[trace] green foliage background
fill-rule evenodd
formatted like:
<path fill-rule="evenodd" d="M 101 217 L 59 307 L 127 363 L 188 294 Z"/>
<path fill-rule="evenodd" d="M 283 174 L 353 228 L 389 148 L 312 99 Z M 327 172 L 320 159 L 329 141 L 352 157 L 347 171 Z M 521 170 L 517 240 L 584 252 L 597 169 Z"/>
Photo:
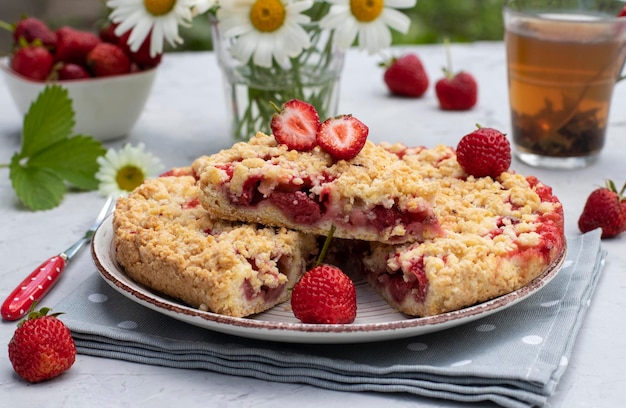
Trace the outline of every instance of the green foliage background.
<path fill-rule="evenodd" d="M 505 0 L 417 0 L 416 6 L 409 10 L 403 10 L 412 20 L 410 31 L 405 36 L 394 32 L 394 44 L 424 44 L 441 43 L 446 36 L 453 42 L 494 41 L 503 40 L 502 6 Z M 192 27 L 182 29 L 182 35 L 185 40 L 184 45 L 175 50 L 208 50 L 212 49 L 211 42 L 210 27 L 207 19 L 199 17 L 195 19 Z"/>
<path fill-rule="evenodd" d="M 504 37 L 501 11 L 504 0 L 418 0 L 414 8 L 401 11 L 408 15 L 412 21 L 410 32 L 405 35 L 393 32 L 394 44 L 426 44 L 441 43 L 446 36 L 453 42 L 467 42 L 500 40 Z M 64 25 L 95 32 L 106 22 L 108 11 L 105 6 L 105 0 L 84 0 L 80 10 L 75 10 L 76 3 L 58 0 L 54 10 L 46 10 L 46 0 L 0 0 L 0 20 L 11 22 L 18 19 L 17 11 L 43 19 L 54 29 Z M 166 51 L 195 51 L 212 49 L 210 26 L 207 18 L 200 16 L 193 20 L 192 26 L 188 28 L 181 28 L 181 34 L 185 43 L 176 48 L 166 47 Z M 0 30 L 0 56 L 9 54 L 11 50 L 11 36 L 8 30 Z M 10 18 L 8 14 L 16 14 Z"/>

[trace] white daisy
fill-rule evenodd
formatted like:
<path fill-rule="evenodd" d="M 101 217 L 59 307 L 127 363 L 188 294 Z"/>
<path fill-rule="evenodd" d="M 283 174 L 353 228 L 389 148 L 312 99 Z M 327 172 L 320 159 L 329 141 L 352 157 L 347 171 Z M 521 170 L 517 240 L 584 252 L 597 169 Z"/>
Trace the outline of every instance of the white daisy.
<path fill-rule="evenodd" d="M 358 37 L 358 45 L 360 49 L 365 49 L 371 54 L 390 46 L 392 38 L 389 27 L 404 34 L 409 30 L 411 18 L 395 9 L 410 8 L 416 4 L 416 0 L 325 0 L 333 4 L 328 13 L 320 22 L 321 28 L 335 29 L 335 39 L 337 46 L 344 50 L 348 49 Z"/>
<path fill-rule="evenodd" d="M 310 38 L 302 25 L 310 22 L 310 18 L 302 13 L 312 7 L 314 0 L 233 0 L 222 2 L 217 12 L 219 23 L 218 28 L 225 39 L 234 38 L 231 50 L 235 58 L 245 64 L 252 58 L 254 64 L 261 67 L 271 67 L 273 59 L 284 68 L 289 68 L 290 64 L 289 58 L 297 57 L 302 51 L 310 46 Z"/>
<path fill-rule="evenodd" d="M 193 12 L 194 16 L 198 15 L 203 14 L 210 9 L 215 5 L 216 5 L 218 0 L 197 0 L 195 5 L 193 9 Z"/>
<path fill-rule="evenodd" d="M 97 162 L 100 166 L 98 171 L 95 176 L 99 183 L 99 192 L 105 196 L 111 195 L 118 196 L 125 195 L 143 183 L 147 178 L 157 176 L 163 167 L 161 161 L 150 153 L 144 151 L 145 147 L 143 143 L 139 143 L 136 148 L 127 143 L 118 151 L 110 148 L 105 155 L 97 158 Z"/>
<path fill-rule="evenodd" d="M 132 29 L 128 41 L 131 51 L 137 51 L 151 32 L 150 47 L 150 55 L 153 57 L 163 52 L 164 39 L 173 47 L 184 42 L 178 31 L 178 26 L 189 26 L 195 14 L 199 14 L 209 9 L 215 4 L 217 0 L 108 0 L 106 4 L 112 10 L 109 19 L 114 23 L 119 24 L 115 31 L 116 35 L 120 36 Z"/>

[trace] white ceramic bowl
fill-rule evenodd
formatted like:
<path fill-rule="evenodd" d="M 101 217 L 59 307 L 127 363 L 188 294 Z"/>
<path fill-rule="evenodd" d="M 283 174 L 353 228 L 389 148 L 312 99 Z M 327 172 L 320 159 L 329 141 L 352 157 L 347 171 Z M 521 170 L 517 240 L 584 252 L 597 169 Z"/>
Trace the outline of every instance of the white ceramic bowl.
<path fill-rule="evenodd" d="M 157 67 L 149 70 L 123 75 L 107 77 L 55 82 L 68 90 L 68 95 L 72 99 L 76 122 L 73 133 L 93 136 L 96 139 L 103 141 L 111 140 L 125 136 L 136 123 L 142 112 L 151 90 L 157 71 Z M 23 115 L 27 113 L 32 102 L 36 100 L 39 94 L 45 87 L 46 83 L 29 80 L 13 72 L 9 67 L 7 58 L 2 58 L 0 62 L 0 68 L 3 72 L 8 89 L 19 112 Z"/>

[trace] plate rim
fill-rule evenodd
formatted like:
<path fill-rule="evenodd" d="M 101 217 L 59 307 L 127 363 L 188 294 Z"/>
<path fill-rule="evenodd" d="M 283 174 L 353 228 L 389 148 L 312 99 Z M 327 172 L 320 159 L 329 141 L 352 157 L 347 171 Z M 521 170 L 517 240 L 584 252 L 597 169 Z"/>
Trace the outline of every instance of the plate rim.
<path fill-rule="evenodd" d="M 526 285 L 516 290 L 489 300 L 461 309 L 432 316 L 420 317 L 407 317 L 407 319 L 375 323 L 327 324 L 313 324 L 257 320 L 246 317 L 234 317 L 201 310 L 186 305 L 174 299 L 169 299 L 136 282 L 126 275 L 115 259 L 113 246 L 112 227 L 113 214 L 110 214 L 96 231 L 91 241 L 91 255 L 100 276 L 115 290 L 131 300 L 162 314 L 206 329 L 237 336 L 282 342 L 312 343 L 359 343 L 410 337 L 442 330 L 472 321 L 506 309 L 534 294 L 555 278 L 565 261 L 567 251 L 566 239 L 560 255 L 538 276 Z M 116 270 L 112 273 L 103 263 L 101 258 L 108 255 L 116 266 Z M 101 248 L 108 248 L 111 253 L 102 252 Z M 123 277 L 128 283 L 121 280 L 117 274 Z"/>

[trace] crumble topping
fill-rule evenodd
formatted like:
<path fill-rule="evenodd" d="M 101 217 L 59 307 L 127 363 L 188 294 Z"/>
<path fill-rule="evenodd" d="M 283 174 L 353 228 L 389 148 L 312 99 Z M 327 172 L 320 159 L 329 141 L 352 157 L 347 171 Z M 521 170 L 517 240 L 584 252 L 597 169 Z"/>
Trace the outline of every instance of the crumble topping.
<path fill-rule="evenodd" d="M 221 217 L 286 227 L 325 236 L 332 222 L 336 224 L 338 237 L 390 242 L 408 242 L 438 235 L 440 231 L 430 205 L 438 192 L 436 183 L 428 182 L 395 154 L 369 141 L 354 159 L 337 161 L 318 147 L 309 152 L 299 152 L 278 144 L 272 136 L 259 133 L 248 142 L 242 142 L 213 155 L 199 158 L 192 165 L 203 193 L 201 200 L 205 208 Z M 307 213 L 305 219 L 292 219 L 297 212 Z"/>

